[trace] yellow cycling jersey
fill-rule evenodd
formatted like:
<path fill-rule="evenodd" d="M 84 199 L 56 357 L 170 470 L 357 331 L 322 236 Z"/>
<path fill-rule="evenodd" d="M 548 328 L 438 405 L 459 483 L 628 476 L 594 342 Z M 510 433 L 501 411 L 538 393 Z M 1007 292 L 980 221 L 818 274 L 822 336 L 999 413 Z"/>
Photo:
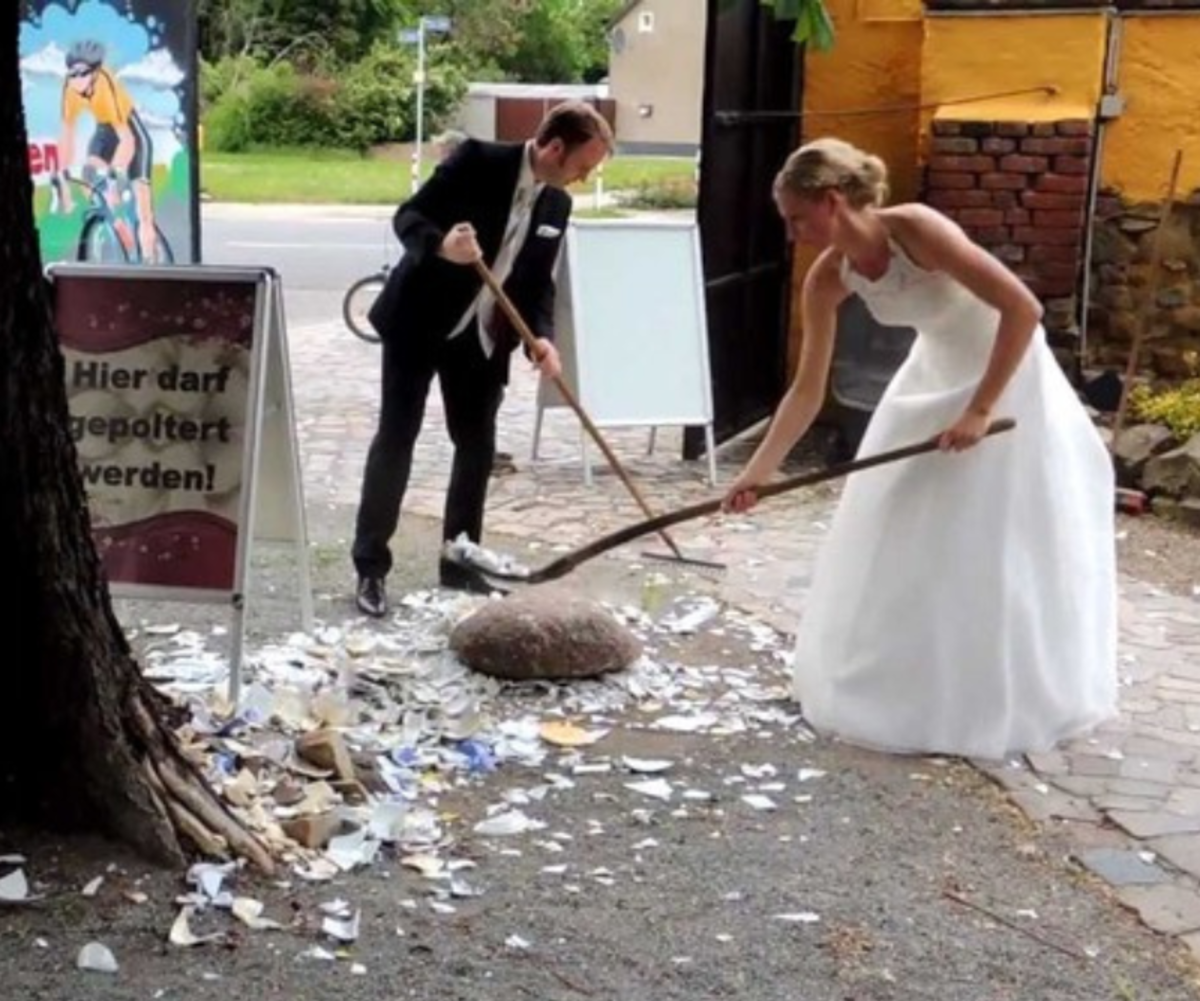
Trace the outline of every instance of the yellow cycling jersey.
<path fill-rule="evenodd" d="M 127 89 L 106 69 L 97 70 L 94 84 L 90 96 L 78 93 L 69 84 L 65 86 L 63 98 L 63 121 L 73 125 L 85 109 L 91 112 L 97 124 L 118 127 L 127 126 L 136 110 Z"/>

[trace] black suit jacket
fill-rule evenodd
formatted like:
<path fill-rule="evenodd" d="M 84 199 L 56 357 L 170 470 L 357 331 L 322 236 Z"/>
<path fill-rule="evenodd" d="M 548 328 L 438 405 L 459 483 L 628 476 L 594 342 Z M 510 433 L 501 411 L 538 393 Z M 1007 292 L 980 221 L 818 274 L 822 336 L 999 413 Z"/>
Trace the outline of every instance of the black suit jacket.
<path fill-rule="evenodd" d="M 459 222 L 472 223 L 487 266 L 493 266 L 504 235 L 525 152 L 525 144 L 503 144 L 469 140 L 460 145 L 413 197 L 399 207 L 393 226 L 406 251 L 371 310 L 368 318 L 382 338 L 435 343 L 451 333 L 483 285 L 474 268 L 448 262 L 437 255 L 446 231 Z M 555 295 L 553 269 L 573 204 L 567 192 L 546 185 L 533 205 L 528 235 L 518 251 L 504 288 L 536 336 L 552 339 Z M 520 341 L 504 321 L 499 325 L 497 344 L 506 356 Z M 497 320 L 505 319 L 497 308 Z"/>

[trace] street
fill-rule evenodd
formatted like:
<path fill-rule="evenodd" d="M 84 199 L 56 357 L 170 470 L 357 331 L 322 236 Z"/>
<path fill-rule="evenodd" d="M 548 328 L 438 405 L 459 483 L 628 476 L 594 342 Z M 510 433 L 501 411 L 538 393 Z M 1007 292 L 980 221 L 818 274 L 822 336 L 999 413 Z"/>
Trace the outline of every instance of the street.
<path fill-rule="evenodd" d="M 233 206 L 209 203 L 202 207 L 203 263 L 248 266 L 273 266 L 282 276 L 289 323 L 294 336 L 313 325 L 338 320 L 345 291 L 355 280 L 378 269 L 385 261 L 394 262 L 399 254 L 399 245 L 391 231 L 392 208 L 256 206 Z"/>

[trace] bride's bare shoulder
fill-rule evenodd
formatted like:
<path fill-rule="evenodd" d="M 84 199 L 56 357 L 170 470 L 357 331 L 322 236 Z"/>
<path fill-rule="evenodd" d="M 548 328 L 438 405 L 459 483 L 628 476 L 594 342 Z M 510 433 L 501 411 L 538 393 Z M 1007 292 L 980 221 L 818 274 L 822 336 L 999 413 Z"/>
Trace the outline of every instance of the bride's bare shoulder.
<path fill-rule="evenodd" d="M 843 283 L 842 276 L 843 255 L 831 246 L 820 252 L 807 274 L 804 283 L 804 290 L 807 296 L 818 296 L 831 299 L 838 302 L 849 294 Z"/>
<path fill-rule="evenodd" d="M 879 214 L 891 232 L 901 236 L 906 233 L 926 233 L 947 228 L 957 228 L 957 224 L 946 215 L 928 205 L 915 202 L 909 202 L 887 207 L 879 210 Z"/>
<path fill-rule="evenodd" d="M 907 203 L 880 210 L 880 215 L 891 237 L 898 242 L 912 261 L 925 270 L 941 270 L 947 252 L 959 253 L 970 243 L 966 233 L 957 222 L 932 207 L 918 203 Z"/>

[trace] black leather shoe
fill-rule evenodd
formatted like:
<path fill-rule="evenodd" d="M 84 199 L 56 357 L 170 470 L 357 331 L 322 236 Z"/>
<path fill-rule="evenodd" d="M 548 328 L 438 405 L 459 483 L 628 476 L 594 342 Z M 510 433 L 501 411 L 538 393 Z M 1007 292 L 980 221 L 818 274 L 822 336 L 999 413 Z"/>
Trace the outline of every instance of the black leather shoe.
<path fill-rule="evenodd" d="M 439 562 L 439 580 L 442 587 L 486 595 L 493 593 L 507 594 L 508 591 L 492 582 L 476 568 L 442 557 Z"/>
<path fill-rule="evenodd" d="M 370 617 L 379 618 L 386 616 L 388 608 L 384 577 L 360 577 L 358 584 L 356 602 L 358 609 Z"/>

